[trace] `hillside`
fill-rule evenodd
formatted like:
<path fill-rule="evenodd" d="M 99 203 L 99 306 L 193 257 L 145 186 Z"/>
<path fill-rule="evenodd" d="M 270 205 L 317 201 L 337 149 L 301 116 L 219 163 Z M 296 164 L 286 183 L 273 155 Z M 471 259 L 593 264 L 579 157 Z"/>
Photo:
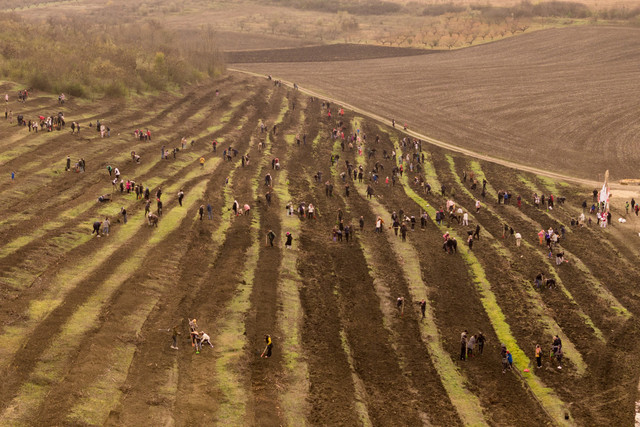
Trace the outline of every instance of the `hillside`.
<path fill-rule="evenodd" d="M 638 177 L 637 165 L 640 160 L 640 120 L 636 112 L 640 109 L 640 89 L 636 83 L 640 77 L 640 29 L 631 28 L 599 27 L 578 27 L 540 31 L 494 43 L 435 55 L 395 58 L 318 63 L 272 63 L 239 65 L 235 67 L 290 80 L 391 119 L 435 138 L 480 152 L 558 172 L 599 180 L 607 168 L 614 179 Z"/>
<path fill-rule="evenodd" d="M 375 425 L 632 425 L 640 365 L 637 361 L 638 293 L 637 247 L 619 238 L 640 226 L 640 220 L 615 204 L 613 217 L 626 216 L 629 222 L 607 228 L 571 226 L 593 191 L 459 155 L 425 144 L 417 149 L 397 130 L 347 111 L 330 119 L 321 101 L 265 80 L 234 74 L 183 91 L 121 101 L 88 102 L 71 99 L 61 107 L 54 94 L 36 93 L 23 104 L 12 95 L 8 107 L 28 120 L 60 110 L 68 123 L 62 130 L 31 132 L 12 121 L 0 122 L 0 175 L 16 179 L 1 186 L 0 229 L 4 244 L 0 250 L 0 425 Z M 157 212 L 156 196 L 164 202 L 157 228 L 146 223 L 145 199 L 114 185 L 107 165 L 118 168 L 123 183 L 132 180 L 150 190 L 151 212 Z M 485 352 L 460 360 L 460 336 L 463 330 L 486 336 Z M 448 216 L 438 225 L 434 213 L 450 199 L 469 214 L 469 226 Z M 399 211 L 418 220 L 405 240 L 394 234 L 391 215 Z M 191 344 L 188 321 L 193 318 L 213 343 L 197 353 Z M 550 256 L 536 233 L 551 226 L 564 235 Z M 553 335 L 563 338 L 562 369 L 548 356 Z M 501 342 L 513 353 L 514 369 L 503 373 L 500 354 Z M 534 206 L 533 193 L 556 196 L 554 209 Z M 541 272 L 556 282 L 555 288 L 535 287 L 532 279 Z M 497 203 L 499 191 L 521 196 L 521 205 Z M 92 224 L 109 217 L 110 233 L 91 234 Z M 457 253 L 443 251 L 443 233 L 457 238 Z M 231 209 L 233 201 L 250 205 L 249 213 L 236 216 Z M 266 333 L 273 339 L 273 357 L 262 358 Z M 541 369 L 533 367 L 536 343 L 545 350 Z M 362 179 L 347 176 L 346 161 L 363 171 Z M 297 212 L 302 203 L 315 206 L 313 218 Z M 339 225 L 352 227 L 349 240 L 337 238 Z M 95 126 L 97 119 L 110 128 L 110 136 L 101 137 Z M 134 130 L 151 130 L 152 140 L 134 139 Z M 466 245 L 468 233 L 481 227 L 472 249 Z M 515 241 L 505 224 L 523 235 L 520 247 Z M 553 255 L 562 250 L 567 261 L 557 266 Z M 69 132 L 72 120 L 81 124 L 80 134 Z M 285 248 L 287 231 L 293 235 L 292 249 Z M 177 349 L 171 348 L 173 326 L 177 333 Z M 4 82 L 2 89 L 13 94 L 16 86 Z M 85 172 L 75 165 L 81 157 L 87 162 Z M 378 216 L 385 222 L 378 233 L 374 231 Z M 270 230 L 275 234 L 273 248 L 267 239 Z M 109 195 L 112 201 L 98 202 L 99 195 Z M 139 163 L 132 160 L 131 150 L 142 157 Z M 378 169 L 379 184 L 373 183 L 373 170 Z M 331 138 L 334 128 L 346 137 Z M 64 170 L 69 155 L 72 170 Z M 281 169 L 271 166 L 278 157 Z M 472 188 L 472 173 L 479 184 Z"/>

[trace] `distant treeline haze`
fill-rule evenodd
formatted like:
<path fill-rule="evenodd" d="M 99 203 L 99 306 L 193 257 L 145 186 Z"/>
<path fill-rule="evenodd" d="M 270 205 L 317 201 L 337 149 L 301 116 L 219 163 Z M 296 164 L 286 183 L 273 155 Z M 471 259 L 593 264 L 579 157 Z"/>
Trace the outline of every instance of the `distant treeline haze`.
<path fill-rule="evenodd" d="M 0 14 L 0 75 L 5 79 L 22 82 L 32 88 L 41 90 L 66 93 L 75 96 L 102 94 L 119 97 L 133 91 L 161 90 L 197 81 L 205 77 L 221 73 L 224 68 L 223 60 L 216 43 L 214 30 L 208 27 L 177 33 L 167 30 L 157 21 L 120 23 L 116 21 L 91 23 L 86 19 L 75 15 L 50 17 L 43 22 L 26 21 L 13 13 Z"/>

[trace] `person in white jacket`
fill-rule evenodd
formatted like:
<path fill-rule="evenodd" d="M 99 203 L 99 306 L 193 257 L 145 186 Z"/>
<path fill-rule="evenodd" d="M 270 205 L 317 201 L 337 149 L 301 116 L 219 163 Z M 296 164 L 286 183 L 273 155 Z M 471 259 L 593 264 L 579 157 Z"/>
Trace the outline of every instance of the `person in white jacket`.
<path fill-rule="evenodd" d="M 203 344 L 209 344 L 211 347 L 212 348 L 214 347 L 210 340 L 210 336 L 203 331 L 200 331 L 199 333 L 201 346 Z"/>

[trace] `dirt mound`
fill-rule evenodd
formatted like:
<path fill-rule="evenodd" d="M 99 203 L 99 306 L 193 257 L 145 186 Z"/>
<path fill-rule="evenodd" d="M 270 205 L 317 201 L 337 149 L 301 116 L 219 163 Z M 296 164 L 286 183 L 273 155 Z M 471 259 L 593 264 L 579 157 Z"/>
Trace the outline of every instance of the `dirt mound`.
<path fill-rule="evenodd" d="M 418 49 L 390 47 L 386 46 L 351 44 L 331 44 L 305 47 L 261 50 L 233 51 L 225 51 L 225 59 L 228 64 L 245 63 L 267 63 L 290 62 L 313 62 L 344 61 L 368 59 L 405 57 L 432 54 L 438 52 Z"/>

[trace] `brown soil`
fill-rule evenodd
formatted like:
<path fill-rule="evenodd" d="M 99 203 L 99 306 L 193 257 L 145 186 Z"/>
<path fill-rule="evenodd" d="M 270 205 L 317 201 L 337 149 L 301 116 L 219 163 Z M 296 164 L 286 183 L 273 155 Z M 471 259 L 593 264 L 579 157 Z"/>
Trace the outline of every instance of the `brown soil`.
<path fill-rule="evenodd" d="M 302 358 L 308 369 L 305 421 L 313 425 L 356 425 L 364 413 L 374 425 L 461 425 L 461 419 L 450 399 L 420 333 L 421 322 L 402 270 L 403 254 L 396 254 L 387 237 L 373 234 L 374 217 L 401 209 L 418 217 L 419 209 L 400 186 L 376 185 L 375 196 L 386 212 L 378 212 L 356 190 L 350 177 L 351 195 L 346 198 L 339 174 L 358 154 L 346 148 L 336 168 L 329 167 L 334 141 L 327 136 L 338 120 L 328 120 L 320 101 L 258 79 L 234 75 L 187 90 L 182 97 L 163 95 L 133 107 L 119 104 L 68 105 L 68 120 L 82 113 L 106 119 L 120 135 L 103 141 L 85 126 L 81 139 L 64 132 L 34 135 L 7 123 L 0 123 L 0 140 L 19 136 L 14 146 L 31 146 L 0 167 L 0 176 L 17 170 L 17 181 L 0 189 L 10 202 L 0 205 L 1 233 L 6 243 L 47 226 L 46 232 L 1 259 L 0 335 L 28 320 L 28 307 L 52 287 L 58 274 L 78 263 L 89 265 L 110 237 L 69 246 L 55 238 L 75 238 L 71 231 L 88 232 L 103 205 L 88 203 L 112 188 L 105 164 L 118 155 L 136 149 L 152 167 L 138 177 L 130 160 L 118 165 L 124 177 L 165 187 L 198 168 L 197 159 L 178 169 L 156 155 L 162 145 L 172 148 L 182 136 L 203 133 L 192 150 L 211 159 L 230 144 L 251 157 L 251 165 L 235 170 L 231 194 L 241 202 L 247 201 L 260 216 L 259 236 L 252 232 L 250 217 L 234 218 L 222 237 L 220 223 L 229 220 L 222 184 L 237 162 L 221 162 L 208 177 L 204 197 L 104 303 L 96 321 L 89 324 L 81 345 L 62 350 L 69 362 L 59 377 L 47 384 L 47 400 L 29 410 L 31 424 L 62 425 L 70 423 L 71 409 L 84 398 L 101 399 L 90 386 L 112 373 L 107 356 L 122 343 L 136 347 L 132 362 L 113 382 L 118 402 L 104 403 L 107 425 L 225 423 L 218 411 L 224 395 L 216 379 L 216 361 L 227 349 L 215 336 L 242 279 L 247 249 L 259 238 L 258 263 L 245 325 L 246 343 L 236 369 L 247 397 L 246 425 L 283 425 L 287 415 L 281 404 L 281 390 L 290 387 L 277 318 L 289 310 L 280 299 L 282 247 L 269 248 L 261 244 L 267 230 L 273 229 L 280 239 L 285 231 L 278 214 L 290 200 L 275 200 L 266 207 L 263 182 L 253 177 L 273 173 L 276 186 L 288 186 L 293 203 L 314 203 L 320 215 L 317 220 L 301 219 L 299 236 L 293 236 L 300 282 Z M 546 314 L 554 319 L 579 350 L 588 368 L 584 376 L 577 375 L 570 353 L 561 372 L 550 362 L 534 373 L 567 404 L 577 425 L 631 424 L 640 366 L 634 359 L 640 309 L 635 288 L 637 248 L 628 244 L 625 233 L 640 220 L 630 215 L 628 226 L 615 223 L 612 230 L 570 227 L 590 189 L 557 184 L 567 201 L 564 207 L 544 212 L 532 206 L 528 189 L 518 175 L 541 189 L 546 185 L 535 176 L 486 162 L 479 162 L 492 188 L 512 190 L 527 200 L 521 207 L 499 205 L 493 200 L 475 217 L 483 231 L 473 249 L 519 346 L 531 357 L 536 343 L 548 349 L 551 337 L 538 322 L 527 288 L 538 271 L 545 268 L 532 224 L 568 227 L 563 246 L 591 270 L 591 276 L 569 264 L 556 268 L 573 301 L 556 289 L 540 292 Z M 458 367 L 468 390 L 479 398 L 486 420 L 493 425 L 549 424 L 553 423 L 518 375 L 501 372 L 498 340 L 464 259 L 441 251 L 442 232 L 431 223 L 408 234 L 409 245 L 416 251 L 444 347 Z M 155 230 L 143 226 L 80 285 L 61 295 L 62 303 L 46 317 L 36 320 L 2 372 L 1 407 L 5 409 L 37 370 L 47 348 L 57 345 L 56 338 L 80 306 L 88 301 L 110 273 L 117 272 L 130 255 L 150 242 Z M 454 177 L 469 167 L 469 158 L 455 154 L 453 172 L 442 149 L 425 146 L 440 180 L 456 190 L 455 200 L 468 210 L 480 192 L 467 195 Z M 290 108 L 280 123 L 270 156 L 280 158 L 289 180 L 283 182 L 257 148 L 259 118 L 272 128 L 285 98 Z M 378 160 L 385 167 L 381 177 L 391 176 L 392 160 L 382 160 L 382 150 L 392 151 L 391 141 L 404 135 L 365 119 L 360 132 L 367 135 L 367 148 L 380 133 L 377 157 L 366 162 L 365 177 Z M 362 214 L 366 227 L 352 242 L 332 242 L 331 232 L 339 208 L 353 225 Z M 458 361 L 460 331 L 487 335 L 485 353 L 466 361 Z M 195 355 L 190 345 L 186 320 L 195 317 L 217 346 Z M 626 320 L 605 304 L 595 289 L 584 284 L 593 277 L 633 315 Z M 42 172 L 61 169 L 66 155 L 86 158 L 89 168 L 85 174 Z M 504 221 L 521 231 L 532 247 L 516 249 L 512 240 L 500 238 Z M 34 113 L 56 107 L 54 99 L 36 96 L 21 107 Z M 127 206 L 131 213 L 141 212 L 143 204 L 117 192 L 112 207 Z M 273 359 L 260 359 L 264 333 L 271 333 L 276 344 Z M 404 295 L 409 308 L 401 318 L 382 309 Z M 150 127 L 155 139 L 148 143 L 133 141 L 129 134 L 138 127 Z M 238 106 L 222 128 L 210 134 L 205 130 L 234 105 Z M 215 220 L 197 220 L 195 208 L 211 202 Z M 170 326 L 180 325 L 179 351 L 171 349 Z M 443 205 L 446 199 L 435 193 L 422 195 L 432 207 Z M 298 133 L 307 135 L 306 146 L 289 145 L 287 138 Z M 488 245 L 490 239 L 516 255 L 509 260 Z M 125 321 L 131 313 L 144 313 L 144 322 L 132 326 Z M 582 321 L 583 312 L 603 334 L 603 341 Z M 324 196 L 324 181 L 330 179 L 335 185 L 333 198 Z M 216 154 L 211 153 L 210 139 L 225 137 Z M 114 223 L 113 237 L 128 231 L 125 225 Z M 199 177 L 184 184 L 185 195 L 200 181 Z M 353 113 L 346 111 L 345 132 L 348 136 Z M 82 210 L 75 216 L 60 215 L 70 207 Z M 374 252 L 370 265 L 365 258 L 363 246 Z M 312 175 L 322 170 L 323 182 L 316 184 Z M 165 204 L 166 212 L 180 208 L 173 202 Z M 466 230 L 453 222 L 450 226 L 462 234 Z M 18 273 L 25 279 L 17 284 L 11 280 Z M 258 200 L 246 200 L 252 190 Z"/>
<path fill-rule="evenodd" d="M 276 49 L 236 51 L 225 51 L 225 61 L 230 64 L 241 63 L 266 63 L 289 62 L 315 62 L 344 61 L 381 58 L 423 55 L 438 53 L 440 51 L 426 51 L 421 49 L 399 48 L 371 45 L 345 44 L 333 44 L 329 45 Z"/>
<path fill-rule="evenodd" d="M 360 61 L 358 55 L 348 62 L 260 64 L 242 65 L 244 69 L 285 79 L 346 101 L 365 110 L 370 111 L 437 139 L 481 153 L 556 172 L 597 180 L 609 168 L 612 179 L 637 178 L 639 122 L 635 113 L 638 109 L 637 70 L 639 30 L 634 28 L 596 27 L 578 27 L 540 31 L 468 49 L 402 59 L 392 58 Z"/>

